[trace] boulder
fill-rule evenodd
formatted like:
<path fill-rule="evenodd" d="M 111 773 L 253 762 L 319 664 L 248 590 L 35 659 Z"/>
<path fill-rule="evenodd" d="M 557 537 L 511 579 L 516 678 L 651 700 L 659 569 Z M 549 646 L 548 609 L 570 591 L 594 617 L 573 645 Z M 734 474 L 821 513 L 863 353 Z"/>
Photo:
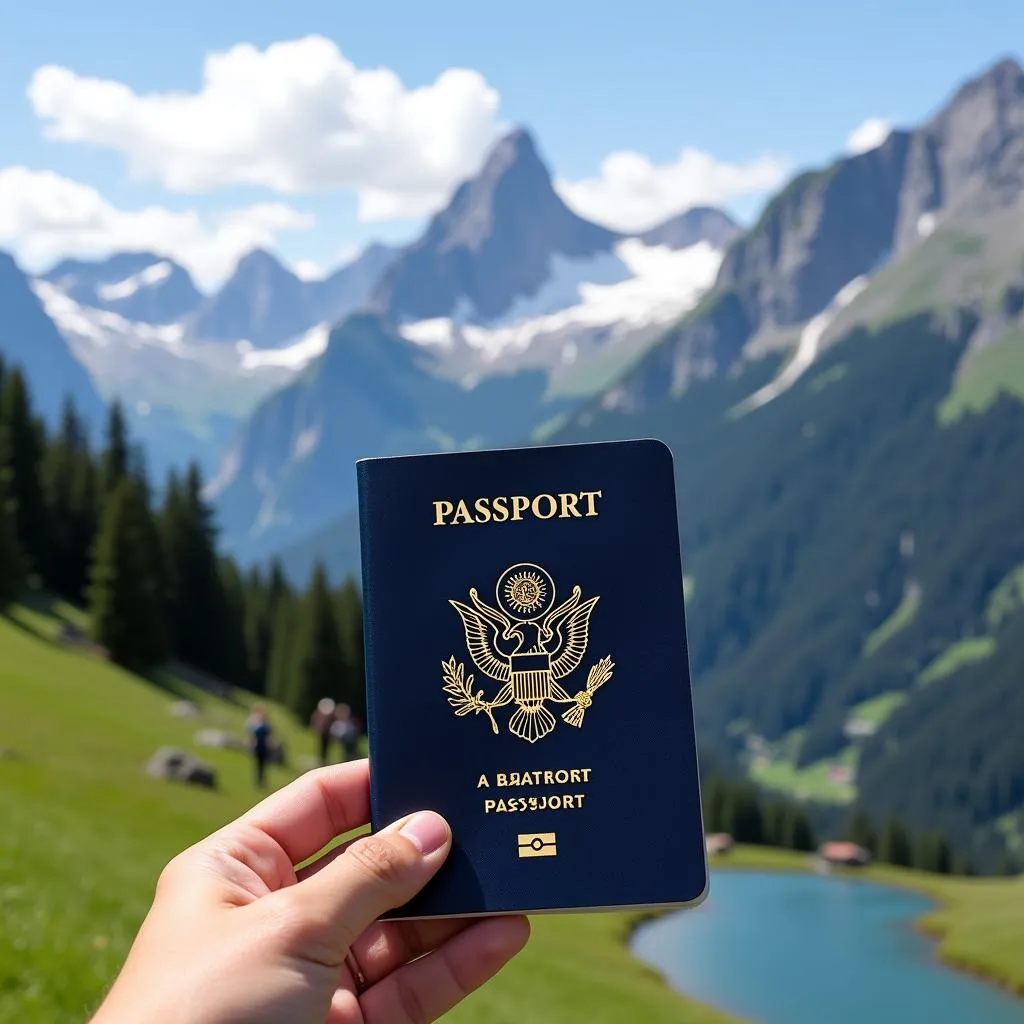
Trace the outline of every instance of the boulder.
<path fill-rule="evenodd" d="M 197 717 L 201 714 L 200 709 L 193 701 L 187 700 L 180 700 L 171 704 L 169 709 L 172 716 L 182 718 Z"/>
<path fill-rule="evenodd" d="M 178 748 L 165 747 L 157 751 L 147 762 L 146 771 L 150 776 L 171 781 L 177 781 L 208 788 L 216 788 L 217 780 L 215 769 L 187 752 Z"/>
<path fill-rule="evenodd" d="M 244 741 L 236 735 L 221 729 L 205 729 L 197 732 L 194 737 L 195 744 L 202 746 L 222 749 L 241 750 L 247 749 Z"/>

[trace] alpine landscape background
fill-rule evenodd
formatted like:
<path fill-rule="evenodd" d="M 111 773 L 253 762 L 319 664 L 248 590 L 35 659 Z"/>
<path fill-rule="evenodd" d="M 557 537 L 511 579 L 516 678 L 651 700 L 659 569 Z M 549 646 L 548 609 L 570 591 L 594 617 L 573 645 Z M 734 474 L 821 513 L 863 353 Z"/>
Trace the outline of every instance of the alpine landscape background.
<path fill-rule="evenodd" d="M 201 291 L 186 268 L 160 252 L 121 251 L 99 260 L 65 259 L 34 275 L 0 254 L 0 356 L 26 373 L 38 413 L 55 429 L 68 394 L 98 440 L 109 402 L 120 401 L 132 436 L 144 446 L 153 482 L 198 463 L 223 547 L 244 569 L 277 561 L 298 588 L 321 562 L 333 586 L 359 575 L 353 460 L 365 456 L 652 436 L 671 444 L 677 466 L 691 655 L 704 763 L 807 803 L 819 822 L 836 821 L 854 806 L 947 835 L 954 848 L 990 869 L 1003 857 L 1024 858 L 1024 172 L 1024 71 L 1005 59 L 955 89 L 923 124 L 891 130 L 873 146 L 794 176 L 746 227 L 718 208 L 697 206 L 637 234 L 614 231 L 576 214 L 555 187 L 539 141 L 525 127 L 508 132 L 408 245 L 373 244 L 327 277 L 300 277 L 267 248 L 250 250 L 216 291 Z"/>

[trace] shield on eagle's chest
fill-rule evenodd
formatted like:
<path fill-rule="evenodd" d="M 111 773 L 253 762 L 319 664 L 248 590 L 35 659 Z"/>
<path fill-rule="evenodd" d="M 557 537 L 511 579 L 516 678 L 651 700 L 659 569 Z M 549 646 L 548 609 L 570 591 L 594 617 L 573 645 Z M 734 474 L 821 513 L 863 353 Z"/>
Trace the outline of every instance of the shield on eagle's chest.
<path fill-rule="evenodd" d="M 542 651 L 511 655 L 511 682 L 513 701 L 522 704 L 546 701 L 551 697 L 551 679 L 550 656 Z"/>

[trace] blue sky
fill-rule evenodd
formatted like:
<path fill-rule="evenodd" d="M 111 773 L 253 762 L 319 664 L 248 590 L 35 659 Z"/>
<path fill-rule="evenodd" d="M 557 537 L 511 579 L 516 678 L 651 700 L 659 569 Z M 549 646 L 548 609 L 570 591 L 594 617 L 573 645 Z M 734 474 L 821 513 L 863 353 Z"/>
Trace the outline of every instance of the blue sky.
<path fill-rule="evenodd" d="M 708 194 L 747 219 L 791 169 L 822 163 L 842 151 L 849 133 L 870 117 L 907 125 L 925 117 L 966 77 L 1018 49 L 1024 26 L 1024 5 L 1008 0 L 864 0 L 856 6 L 785 0 L 770 4 L 725 0 L 714 3 L 520 0 L 513 4 L 261 0 L 145 5 L 115 0 L 40 2 L 19 5 L 0 37 L 0 244 L 36 266 L 64 251 L 86 251 L 162 237 L 211 282 L 250 241 L 270 243 L 289 261 L 310 260 L 326 268 L 369 239 L 403 240 L 415 232 L 421 214 L 471 165 L 500 126 L 522 123 L 534 130 L 542 152 L 580 211 L 626 229 L 688 197 Z M 295 94 L 280 92 L 260 65 L 254 82 L 268 82 L 261 120 L 240 132 L 236 151 L 221 144 L 235 122 L 224 114 L 224 98 L 166 114 L 157 94 L 197 94 L 203 89 L 204 58 L 248 43 L 258 55 L 270 45 L 322 35 L 358 70 L 389 67 L 406 91 L 430 86 L 449 68 L 473 69 L 481 77 L 452 88 L 464 101 L 457 117 L 440 101 L 425 114 L 395 98 L 366 120 L 373 137 L 356 171 L 334 156 L 325 168 L 314 137 L 333 93 L 314 75 L 302 82 L 302 69 L 320 66 L 300 49 L 288 52 Z M 622 150 L 643 156 L 621 162 L 618 184 L 601 171 L 604 158 Z M 367 198 L 380 168 L 397 173 L 385 195 Z M 35 104 L 27 94 L 34 75 L 45 66 L 66 70 L 38 80 Z M 229 96 L 248 109 L 249 91 L 229 85 Z M 670 172 L 685 146 L 698 152 L 675 173 Z M 322 48 L 315 51 L 327 76 L 334 60 Z M 95 90 L 91 77 L 121 86 Z M 73 140 L 47 139 L 47 127 Z M 406 126 L 389 135 L 389 118 Z"/>

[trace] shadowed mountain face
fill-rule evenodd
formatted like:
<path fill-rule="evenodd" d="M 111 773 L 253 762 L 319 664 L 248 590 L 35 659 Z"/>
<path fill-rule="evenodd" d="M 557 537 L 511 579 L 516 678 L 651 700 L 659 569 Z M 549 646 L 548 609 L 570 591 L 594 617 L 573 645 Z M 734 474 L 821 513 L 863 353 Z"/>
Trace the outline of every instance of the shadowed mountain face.
<path fill-rule="evenodd" d="M 452 316 L 485 322 L 503 314 L 517 298 L 534 294 L 548 278 L 552 254 L 580 261 L 611 249 L 619 235 L 582 219 L 568 209 L 554 191 L 549 172 L 540 159 L 528 132 L 518 130 L 507 137 L 493 150 L 479 176 L 459 186 L 447 207 L 432 220 L 424 236 L 400 255 L 384 275 L 374 295 L 375 304 L 400 322 Z"/>
<path fill-rule="evenodd" d="M 324 526 L 355 501 L 354 460 L 367 455 L 401 454 L 513 443 L 531 431 L 541 408 L 554 416 L 565 403 L 545 403 L 546 375 L 536 370 L 492 377 L 470 388 L 439 376 L 434 369 L 435 354 L 403 340 L 385 320 L 376 314 L 355 314 L 341 323 L 330 335 L 327 351 L 299 379 L 261 404 L 226 459 L 219 478 L 212 483 L 222 525 L 233 548 L 246 557 L 266 554 Z"/>
<path fill-rule="evenodd" d="M 105 416 L 105 407 L 87 373 L 74 358 L 60 333 L 44 311 L 27 278 L 9 254 L 0 251 L 0 354 L 8 368 L 20 367 L 29 381 L 36 412 L 52 426 L 58 422 L 62 405 L 66 396 L 72 397 L 80 414 L 87 420 L 97 438 Z"/>
<path fill-rule="evenodd" d="M 215 296 L 207 301 L 191 322 L 191 330 L 199 338 L 207 340 L 247 340 L 258 347 L 284 340 L 300 333 L 313 324 L 307 306 L 307 287 L 298 277 L 284 267 L 277 258 L 264 250 L 255 250 L 241 259 L 234 273 Z"/>

